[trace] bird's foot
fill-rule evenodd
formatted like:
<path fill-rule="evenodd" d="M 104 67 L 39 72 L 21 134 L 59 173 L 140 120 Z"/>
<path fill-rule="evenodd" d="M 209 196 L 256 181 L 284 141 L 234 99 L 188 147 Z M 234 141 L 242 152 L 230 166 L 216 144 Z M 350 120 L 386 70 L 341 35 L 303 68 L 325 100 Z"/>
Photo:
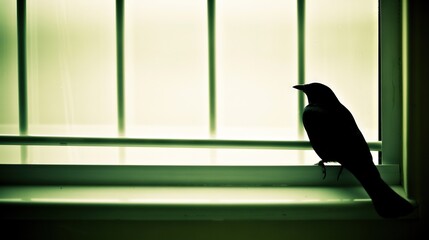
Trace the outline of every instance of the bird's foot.
<path fill-rule="evenodd" d="M 326 177 L 326 166 L 325 166 L 323 161 L 322 160 L 320 161 L 315 165 L 317 165 L 321 167 L 322 167 L 322 172 L 324 176 L 323 177 L 324 180 Z"/>

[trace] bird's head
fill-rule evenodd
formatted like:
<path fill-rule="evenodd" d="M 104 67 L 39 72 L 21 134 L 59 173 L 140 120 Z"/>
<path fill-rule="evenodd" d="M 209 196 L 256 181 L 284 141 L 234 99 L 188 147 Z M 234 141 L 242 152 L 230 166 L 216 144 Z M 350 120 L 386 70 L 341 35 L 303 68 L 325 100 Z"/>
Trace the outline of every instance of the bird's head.
<path fill-rule="evenodd" d="M 339 102 L 336 96 L 332 90 L 328 87 L 327 86 L 320 83 L 308 83 L 310 84 L 296 85 L 292 87 L 302 91 L 306 94 L 309 104 L 313 103 L 320 104 L 338 103 Z"/>

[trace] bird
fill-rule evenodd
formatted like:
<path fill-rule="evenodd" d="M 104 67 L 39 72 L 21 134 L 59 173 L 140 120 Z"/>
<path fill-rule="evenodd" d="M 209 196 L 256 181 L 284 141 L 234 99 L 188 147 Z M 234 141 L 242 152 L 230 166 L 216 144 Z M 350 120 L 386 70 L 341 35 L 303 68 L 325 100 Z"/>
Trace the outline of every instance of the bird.
<path fill-rule="evenodd" d="M 324 168 L 324 173 L 326 176 L 326 169 L 323 163 L 332 162 L 336 162 L 341 164 L 341 168 L 347 169 L 360 183 L 371 199 L 374 207 L 379 216 L 383 218 L 399 218 L 411 214 L 414 210 L 414 206 L 409 202 L 394 191 L 382 178 L 372 159 L 369 147 L 352 114 L 339 100 L 333 91 L 327 85 L 316 82 L 306 84 L 296 85 L 292 87 L 303 92 L 307 96 L 308 104 L 304 109 L 302 116 L 302 121 L 311 145 L 314 150 L 321 160 L 318 164 Z"/>

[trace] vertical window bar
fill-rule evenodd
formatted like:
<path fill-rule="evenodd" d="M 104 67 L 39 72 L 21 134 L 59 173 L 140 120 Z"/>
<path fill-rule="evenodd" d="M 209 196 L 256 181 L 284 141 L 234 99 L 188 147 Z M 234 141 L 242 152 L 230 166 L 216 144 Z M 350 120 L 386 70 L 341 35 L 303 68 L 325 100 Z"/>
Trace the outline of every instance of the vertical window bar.
<path fill-rule="evenodd" d="M 208 39 L 209 61 L 209 94 L 210 116 L 210 133 L 213 138 L 216 134 L 216 81 L 215 50 L 215 0 L 208 0 L 207 4 L 208 6 Z"/>
<path fill-rule="evenodd" d="M 116 0 L 116 34 L 117 68 L 117 104 L 118 130 L 119 136 L 124 136 L 125 132 L 125 117 L 124 84 L 124 0 Z"/>
<path fill-rule="evenodd" d="M 298 20 L 298 84 L 305 84 L 305 0 L 297 0 Z M 299 91 L 298 96 L 298 115 L 299 119 L 298 132 L 300 138 L 304 137 L 304 131 L 303 126 L 301 122 L 301 119 L 304 107 L 305 101 L 305 97 L 303 92 Z"/>
<path fill-rule="evenodd" d="M 381 79 L 381 94 L 379 94 L 379 99 L 381 96 L 381 107 L 378 109 L 382 111 L 380 117 L 383 124 L 380 127 L 381 131 L 382 149 L 382 155 L 381 164 L 391 164 L 396 162 L 400 162 L 403 155 L 402 149 L 403 143 L 403 135 L 401 131 L 390 131 L 385 129 L 403 129 L 402 106 L 403 104 L 401 96 L 403 87 L 401 77 L 402 76 L 401 59 L 402 45 L 401 27 L 401 11 L 401 1 L 380 0 L 379 2 L 380 6 L 379 10 L 379 58 L 382 63 L 379 67 L 379 72 Z"/>
<path fill-rule="evenodd" d="M 382 95 L 382 85 L 381 78 L 382 80 L 381 69 L 381 18 L 381 0 L 379 0 L 378 3 L 378 55 L 378 141 L 382 141 L 382 123 L 381 125 L 382 107 L 381 103 L 382 99 L 381 97 Z M 382 151 L 378 151 L 378 164 L 382 164 Z"/>
<path fill-rule="evenodd" d="M 27 109 L 27 82 L 26 59 L 26 0 L 17 0 L 17 23 L 18 45 L 18 85 L 19 107 L 19 129 L 21 135 L 27 135 L 28 130 Z"/>
<path fill-rule="evenodd" d="M 27 82 L 26 59 L 26 0 L 17 0 L 17 35 L 18 45 L 17 43 L 18 51 L 18 84 L 19 118 L 19 127 L 20 135 L 27 135 L 28 133 L 27 103 Z M 27 146 L 21 146 L 21 163 L 23 164 L 27 163 Z"/>

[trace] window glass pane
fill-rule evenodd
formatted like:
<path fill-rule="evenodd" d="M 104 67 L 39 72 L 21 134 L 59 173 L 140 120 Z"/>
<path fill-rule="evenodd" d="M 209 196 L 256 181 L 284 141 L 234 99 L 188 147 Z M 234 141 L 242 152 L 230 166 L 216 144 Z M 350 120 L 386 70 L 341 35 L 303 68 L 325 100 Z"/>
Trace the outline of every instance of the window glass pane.
<path fill-rule="evenodd" d="M 274 0 L 268 2 L 264 0 L 238 0 L 234 1 L 218 0 L 216 11 L 217 84 L 218 138 L 274 139 L 297 139 L 298 116 L 297 101 L 297 95 L 292 86 L 297 84 L 297 11 L 296 0 Z"/>
<path fill-rule="evenodd" d="M 220 165 L 258 165 L 262 166 L 267 165 L 280 165 L 278 166 L 287 165 L 313 165 L 319 162 L 321 160 L 313 150 L 276 150 L 254 149 L 224 149 L 216 151 L 216 160 L 211 162 Z M 371 152 L 374 157 L 378 155 L 378 152 Z M 333 165 L 338 165 L 338 163 L 328 163 Z"/>
<path fill-rule="evenodd" d="M 19 146 L 9 146 L 3 145 L 5 146 L 0 145 L 0 164 L 18 164 L 22 163 L 21 160 L 21 147 Z"/>
<path fill-rule="evenodd" d="M 130 165 L 211 165 L 209 164 L 215 165 L 213 153 L 213 150 L 201 148 L 155 148 L 151 147 L 137 148 L 133 148 L 129 147 L 131 148 L 126 148 L 126 155 L 124 163 Z"/>
<path fill-rule="evenodd" d="M 2 0 L 0 3 L 0 134 L 19 134 L 18 117 L 18 94 L 17 45 L 17 29 L 16 0 Z"/>
<path fill-rule="evenodd" d="M 27 32 L 28 74 L 29 134 L 68 135 L 113 135 L 117 133 L 116 126 L 116 61 L 115 0 L 72 0 L 27 0 Z"/>
<path fill-rule="evenodd" d="M 209 128 L 208 91 L 208 61 L 207 14 L 206 1 L 184 0 L 179 1 L 175 0 L 126 0 L 125 5 L 125 60 L 126 112 L 127 136 L 149 137 L 184 138 L 195 137 L 204 138 L 208 137 Z"/>
<path fill-rule="evenodd" d="M 189 165 L 234 166 L 271 166 L 276 165 L 280 166 L 305 164 L 306 165 L 313 165 L 319 162 L 320 158 L 315 154 L 313 150 L 247 149 L 221 149 L 221 150 L 198 148 L 167 148 L 145 147 L 100 147 L 56 146 L 27 146 L 28 156 L 26 163 L 33 164 L 58 164 L 121 165 Z M 21 162 L 19 155 L 20 147 L 16 146 L 1 146 L 0 149 L 2 158 L 0 163 L 5 164 L 12 163 L 16 164 Z M 298 164 L 298 159 L 305 159 Z M 377 155 L 377 152 L 372 152 L 373 156 Z M 339 165 L 336 163 L 328 163 L 331 165 Z"/>
<path fill-rule="evenodd" d="M 17 48 L 17 29 L 16 0 L 2 0 L 0 3 L 0 134 L 19 134 L 18 105 L 18 89 Z M 15 164 L 20 163 L 20 147 L 16 146 L 0 146 L 0 164 Z"/>
<path fill-rule="evenodd" d="M 121 164 L 121 161 L 119 152 L 119 148 L 115 147 L 82 147 L 72 146 L 74 147 L 66 146 L 27 146 L 28 156 L 27 163 L 32 164 L 101 164 Z"/>
<path fill-rule="evenodd" d="M 306 82 L 321 82 L 331 87 L 339 99 L 353 114 L 367 141 L 378 141 L 378 0 L 306 0 Z"/>
<path fill-rule="evenodd" d="M 305 162 L 300 162 L 300 164 L 307 164 L 311 165 L 316 163 L 321 160 L 315 155 L 313 150 L 304 151 L 302 150 L 288 150 L 252 149 L 209 149 L 187 148 L 144 148 L 126 148 L 126 156 L 124 164 L 137 165 L 200 165 L 241 166 L 247 165 L 252 166 L 277 165 L 297 165 L 297 160 L 306 155 Z"/>
<path fill-rule="evenodd" d="M 115 0 L 27 0 L 27 26 L 29 134 L 58 135 L 117 136 Z M 207 0 L 126 0 L 125 5 L 125 100 L 126 136 L 148 138 L 209 138 L 209 128 Z M 296 0 L 216 0 L 216 62 L 217 138 L 299 140 L 298 127 L 302 126 L 298 109 L 298 93 L 291 87 L 297 83 L 298 36 Z M 306 20 L 305 65 L 307 82 L 317 81 L 329 85 L 353 114 L 367 141 L 378 140 L 378 43 L 377 0 L 306 0 Z M 280 165 L 313 164 L 320 161 L 314 151 L 289 150 L 148 148 L 84 147 L 31 147 L 0 146 L 0 163 L 18 163 L 22 152 L 29 154 L 25 163 L 179 165 Z M 0 134 L 18 134 L 18 124 L 16 11 L 15 0 L 5 0 L 0 2 L 0 70 L 3 74 L 0 81 L 0 112 L 5 112 L 0 117 Z"/>

